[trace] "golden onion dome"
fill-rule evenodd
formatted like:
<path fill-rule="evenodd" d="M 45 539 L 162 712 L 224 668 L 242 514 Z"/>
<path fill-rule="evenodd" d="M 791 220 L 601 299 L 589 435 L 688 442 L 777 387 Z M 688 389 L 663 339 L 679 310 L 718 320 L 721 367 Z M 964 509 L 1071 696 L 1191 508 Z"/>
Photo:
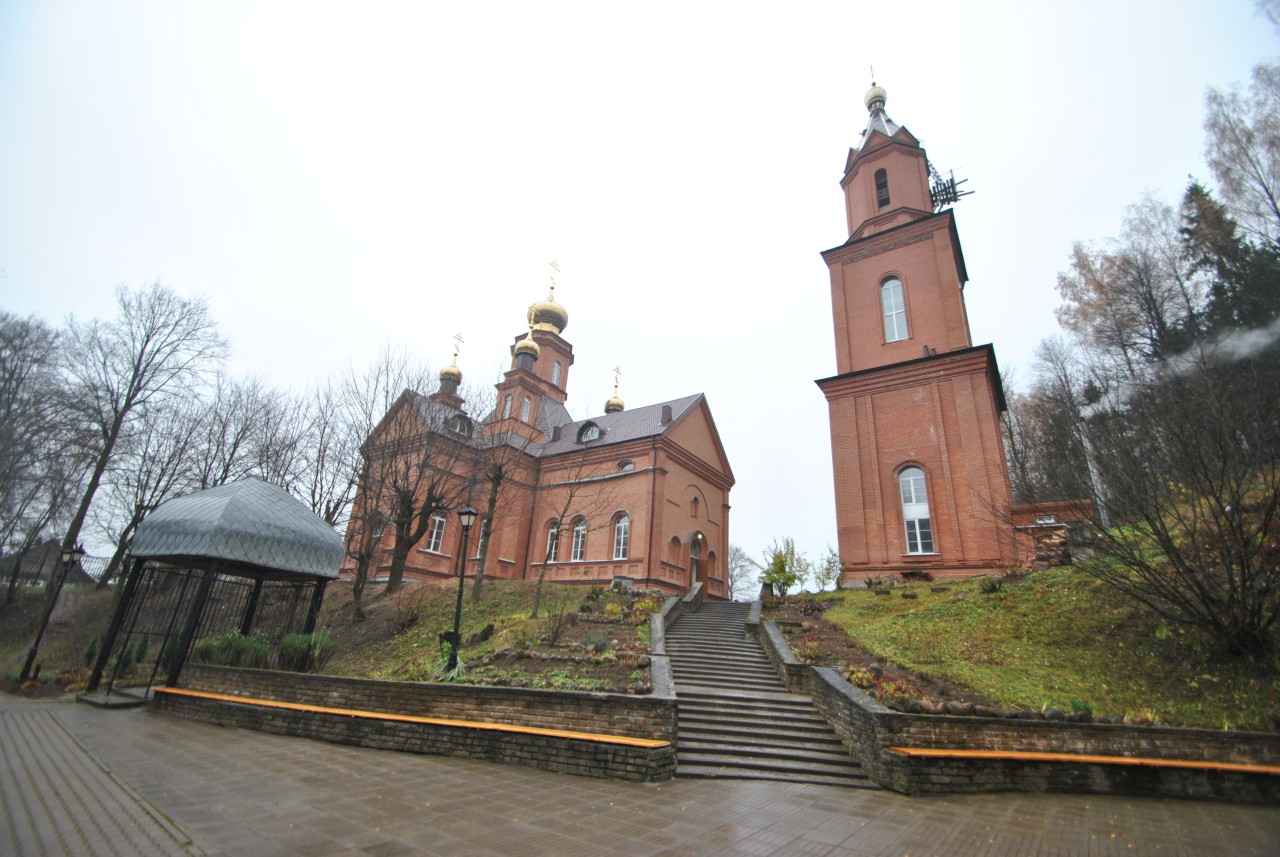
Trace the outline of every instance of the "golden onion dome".
<path fill-rule="evenodd" d="M 540 347 L 537 342 L 532 339 L 532 328 L 531 326 L 529 334 L 515 345 L 514 352 L 517 357 L 522 354 L 529 354 L 536 360 L 540 353 Z"/>
<path fill-rule="evenodd" d="M 532 304 L 529 309 L 529 314 L 535 328 L 541 330 L 548 330 L 559 335 L 568 325 L 568 313 L 564 307 L 549 297 L 549 299 Z"/>
<path fill-rule="evenodd" d="M 887 94 L 885 89 L 877 85 L 873 80 L 871 88 L 867 91 L 864 101 L 865 105 L 869 111 L 873 109 L 877 101 L 882 109 L 887 99 Z"/>
<path fill-rule="evenodd" d="M 441 381 L 449 380 L 458 381 L 462 380 L 462 374 L 456 365 L 450 365 L 440 370 L 439 377 Z"/>
<path fill-rule="evenodd" d="M 622 399 L 615 395 L 606 401 L 604 409 L 605 413 L 612 413 L 625 410 L 625 405 Z"/>

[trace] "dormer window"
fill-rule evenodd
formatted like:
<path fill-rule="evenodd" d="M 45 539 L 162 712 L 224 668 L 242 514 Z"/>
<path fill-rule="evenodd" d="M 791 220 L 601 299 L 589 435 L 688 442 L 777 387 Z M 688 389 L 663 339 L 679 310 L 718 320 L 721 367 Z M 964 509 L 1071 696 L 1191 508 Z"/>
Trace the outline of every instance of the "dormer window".
<path fill-rule="evenodd" d="M 584 443 L 598 439 L 602 436 L 602 432 L 599 426 L 594 423 L 588 423 L 580 429 L 578 436 L 578 441 Z"/>
<path fill-rule="evenodd" d="M 462 415 L 455 415 L 449 420 L 448 427 L 450 431 L 459 436 L 468 437 L 471 435 L 472 427 L 471 421 L 466 417 Z"/>
<path fill-rule="evenodd" d="M 890 203 L 889 185 L 888 184 L 887 173 L 885 169 L 877 169 L 874 175 L 874 178 L 878 207 L 882 209 L 888 207 Z"/>

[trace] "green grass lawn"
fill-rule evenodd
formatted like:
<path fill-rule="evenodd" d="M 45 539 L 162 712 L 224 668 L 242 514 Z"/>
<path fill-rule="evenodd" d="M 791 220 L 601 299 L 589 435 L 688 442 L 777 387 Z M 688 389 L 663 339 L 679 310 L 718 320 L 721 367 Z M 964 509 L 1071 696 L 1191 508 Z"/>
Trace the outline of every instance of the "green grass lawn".
<path fill-rule="evenodd" d="M 1270 731 L 1267 709 L 1280 708 L 1279 659 L 1253 664 L 1220 658 L 1197 633 L 1168 625 L 1078 570 L 1063 568 L 1032 573 L 994 593 L 981 592 L 981 578 L 946 583 L 947 592 L 931 592 L 938 583 L 897 586 L 889 597 L 863 589 L 823 594 L 839 601 L 823 615 L 865 648 L 920 673 L 949 678 L 1002 705 L 1037 710 L 1050 705 L 1070 712 L 1074 704 L 1089 706 L 1094 713 L 1142 716 L 1174 725 Z M 904 590 L 918 594 L 914 601 L 900 597 Z"/>

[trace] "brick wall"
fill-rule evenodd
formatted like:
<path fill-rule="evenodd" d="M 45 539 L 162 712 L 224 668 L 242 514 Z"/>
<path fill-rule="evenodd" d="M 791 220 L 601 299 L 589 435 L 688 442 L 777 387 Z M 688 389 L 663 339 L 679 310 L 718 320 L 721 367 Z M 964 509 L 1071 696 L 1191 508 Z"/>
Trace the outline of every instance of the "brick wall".
<path fill-rule="evenodd" d="M 890 747 L 1023 751 L 1280 765 L 1280 735 L 1150 726 L 1137 726 L 908 714 L 891 710 L 845 681 L 836 670 L 799 664 L 772 622 L 762 622 L 754 632 L 792 691 L 807 693 L 875 783 L 908 794 L 944 792 L 1057 791 L 1200 798 L 1260 803 L 1280 802 L 1280 778 L 1274 775 L 1086 763 L 910 758 L 889 751 Z"/>
<path fill-rule="evenodd" d="M 394 722 L 259 708 L 158 694 L 155 707 L 177 714 L 223 724 L 357 745 L 494 760 L 572 773 L 648 781 L 670 778 L 675 766 L 676 716 L 675 698 L 666 658 L 655 658 L 652 667 L 654 693 L 646 696 L 532 689 L 410 683 L 195 665 L 184 667 L 181 687 L 241 697 L 372 712 L 498 723 L 671 741 L 672 746 L 656 750 L 576 740 Z"/>
<path fill-rule="evenodd" d="M 153 707 L 167 713 L 222 725 L 364 747 L 434 755 L 445 755 L 513 764 L 572 774 L 644 782 L 664 781 L 672 776 L 676 767 L 673 747 L 647 748 L 600 743 L 552 736 L 533 735 L 404 722 L 384 721 L 334 714 L 265 708 L 159 693 L 154 698 Z"/>
<path fill-rule="evenodd" d="M 675 697 L 653 694 L 642 696 L 602 693 L 386 681 L 200 665 L 184 666 L 181 687 L 236 696 L 373 712 L 477 721 L 619 735 L 640 738 L 675 741 Z"/>

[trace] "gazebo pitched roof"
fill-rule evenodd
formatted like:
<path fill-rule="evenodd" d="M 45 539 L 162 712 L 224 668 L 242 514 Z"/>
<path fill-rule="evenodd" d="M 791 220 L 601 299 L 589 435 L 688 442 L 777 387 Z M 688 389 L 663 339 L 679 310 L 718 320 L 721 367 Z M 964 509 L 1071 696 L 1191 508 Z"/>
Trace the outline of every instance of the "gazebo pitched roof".
<path fill-rule="evenodd" d="M 153 511 L 137 528 L 130 552 L 132 556 L 161 559 L 194 558 L 222 559 L 236 565 L 303 574 L 330 579 L 336 578 L 344 552 L 341 536 L 300 502 L 279 487 L 255 478 L 247 478 L 166 501 Z"/>

